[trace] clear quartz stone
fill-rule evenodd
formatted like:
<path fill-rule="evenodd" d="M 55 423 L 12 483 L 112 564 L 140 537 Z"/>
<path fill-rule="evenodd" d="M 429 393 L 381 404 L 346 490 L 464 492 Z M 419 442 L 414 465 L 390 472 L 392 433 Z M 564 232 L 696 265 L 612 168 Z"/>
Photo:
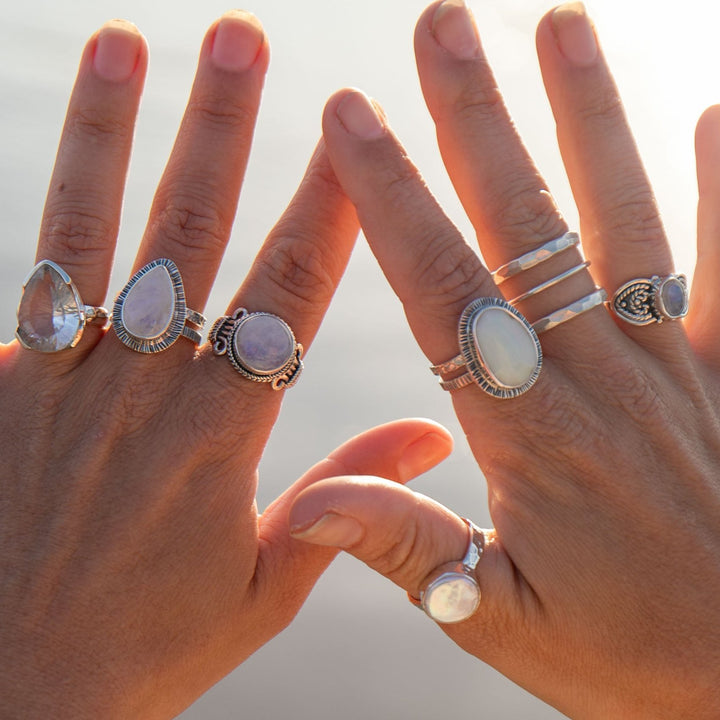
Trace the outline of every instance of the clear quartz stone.
<path fill-rule="evenodd" d="M 124 300 L 122 310 L 122 322 L 127 332 L 139 339 L 151 340 L 162 336 L 168 328 L 172 320 L 175 309 L 175 292 L 169 270 L 163 265 L 157 265 L 139 278 L 129 290 Z"/>
<path fill-rule="evenodd" d="M 530 380 L 537 367 L 539 359 L 539 353 L 532 334 L 524 324 L 514 315 L 502 307 L 490 306 L 478 313 L 473 325 L 473 334 L 477 351 L 486 369 L 500 386 L 510 388 L 520 387 Z"/>
<path fill-rule="evenodd" d="M 40 262 L 26 283 L 18 309 L 18 336 L 28 348 L 41 352 L 53 352 L 73 346 L 77 342 L 84 323 L 84 315 L 76 291 L 62 276 L 54 266 L 46 262 Z"/>
<path fill-rule="evenodd" d="M 251 314 L 238 327 L 234 335 L 233 342 L 234 351 L 241 363 L 252 372 L 269 375 L 282 369 L 294 355 L 295 345 L 293 336 L 289 328 L 284 321 L 277 317 L 269 314 Z"/>
<path fill-rule="evenodd" d="M 479 603 L 479 589 L 476 583 L 466 575 L 461 573 L 447 573 L 429 585 L 423 598 L 423 604 L 426 611 L 436 622 L 447 623 L 459 622 L 471 616 L 475 611 Z"/>

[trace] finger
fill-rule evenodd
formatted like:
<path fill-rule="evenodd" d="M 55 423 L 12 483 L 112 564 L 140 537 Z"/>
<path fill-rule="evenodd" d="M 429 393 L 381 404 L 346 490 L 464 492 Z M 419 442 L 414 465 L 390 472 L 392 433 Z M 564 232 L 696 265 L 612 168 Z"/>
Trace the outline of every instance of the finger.
<path fill-rule="evenodd" d="M 225 15 L 209 29 L 202 47 L 197 73 L 186 111 L 167 166 L 163 174 L 151 209 L 149 221 L 136 262 L 135 271 L 153 259 L 167 257 L 174 261 L 183 276 L 188 307 L 202 312 L 229 237 L 250 148 L 263 82 L 269 59 L 269 47 L 259 21 L 249 13 L 234 11 Z"/>
<path fill-rule="evenodd" d="M 47 259 L 56 262 L 68 273 L 77 287 L 85 304 L 100 305 L 105 301 L 120 218 L 124 186 L 130 155 L 134 127 L 147 66 L 147 48 L 143 37 L 133 25 L 125 21 L 115 20 L 102 27 L 86 45 L 69 105 L 46 202 L 37 251 L 37 261 Z"/>
<path fill-rule="evenodd" d="M 349 259 L 358 231 L 357 218 L 351 203 L 340 187 L 327 157 L 324 147 L 320 142 L 297 191 L 285 212 L 271 231 L 253 263 L 252 269 L 228 308 L 229 314 L 241 306 L 251 312 L 270 312 L 288 323 L 299 343 L 306 352 L 317 331 Z M 208 345 L 195 365 L 197 372 L 195 403 L 210 394 L 225 393 L 230 388 L 241 388 L 243 399 L 257 398 L 262 401 L 245 405 L 246 423 L 225 425 L 224 432 L 236 432 L 247 438 L 249 434 L 263 439 L 257 446 L 260 453 L 277 414 L 283 393 L 270 391 L 266 383 L 254 383 L 239 375 L 225 357 L 215 357 Z M 212 426 L 217 427 L 217 407 L 210 409 Z M 235 452 L 231 442 L 226 450 Z"/>
<path fill-rule="evenodd" d="M 706 109 L 698 122 L 695 140 L 699 199 L 697 213 L 697 259 L 693 280 L 692 300 L 687 320 L 688 332 L 697 351 L 715 364 L 720 360 L 720 342 L 716 329 L 720 300 L 717 290 L 717 278 L 720 271 L 720 171 L 720 105 Z"/>
<path fill-rule="evenodd" d="M 446 458 L 452 450 L 452 438 L 446 429 L 434 422 L 423 419 L 404 419 L 385 424 L 368 430 L 349 440 L 312 468 L 266 509 L 260 518 L 259 533 L 261 539 L 256 576 L 256 585 L 258 594 L 269 593 L 275 598 L 280 590 L 289 606 L 296 609 L 302 602 L 316 580 L 338 551 L 333 548 L 317 547 L 291 537 L 288 516 L 293 501 L 304 489 L 334 475 L 379 475 L 402 484 L 427 471 Z"/>
<path fill-rule="evenodd" d="M 565 233 L 568 229 L 545 184 L 518 135 L 481 45 L 472 15 L 463 0 L 446 0 L 433 3 L 419 19 L 415 34 L 415 49 L 419 75 L 425 99 L 436 126 L 439 147 L 451 179 L 476 231 L 483 257 L 495 268 Z M 592 292 L 594 284 L 589 273 L 585 271 L 520 303 L 520 307 L 533 321 Z M 577 249 L 573 248 L 504 283 L 501 290 L 508 300 L 514 298 L 542 282 L 580 264 L 582 260 Z M 582 324 L 595 324 L 594 312 L 572 324 L 575 333 Z"/>
<path fill-rule="evenodd" d="M 569 3 L 547 15 L 540 23 L 537 34 L 537 43 L 543 77 L 556 121 L 560 148 L 580 214 L 584 245 L 595 275 L 611 296 L 618 287 L 632 279 L 666 275 L 673 272 L 673 262 L 654 197 L 625 116 L 618 92 L 598 45 L 595 30 L 580 3 Z M 636 340 L 659 351 L 664 347 L 675 348 L 683 335 L 682 323 L 664 323 L 660 326 L 639 327 L 623 322 L 621 328 Z"/>
<path fill-rule="evenodd" d="M 499 296 L 497 289 L 479 259 L 441 209 L 374 104 L 360 91 L 348 89 L 336 93 L 327 103 L 323 117 L 323 131 L 331 162 L 341 184 L 355 205 L 364 233 L 386 276 L 402 302 L 412 330 L 422 349 L 433 363 L 443 362 L 456 355 L 458 349 L 456 332 L 458 317 L 469 301 L 480 296 Z"/>
<path fill-rule="evenodd" d="M 290 511 L 289 520 L 293 536 L 309 543 L 343 549 L 398 585 L 414 597 L 418 597 L 429 574 L 444 563 L 459 561 L 465 554 L 468 543 L 468 526 L 457 515 L 428 497 L 414 493 L 407 488 L 375 478 L 335 478 L 321 481 L 308 488 L 297 497 Z M 487 533 L 484 551 L 475 570 L 475 576 L 481 591 L 481 602 L 476 614 L 462 623 L 442 626 L 458 643 L 473 637 L 473 653 L 495 663 L 499 659 L 491 654 L 492 642 L 483 642 L 483 634 L 489 641 L 493 634 L 508 629 L 525 606 L 533 608 L 535 601 L 531 591 L 513 565 L 494 533 Z"/>

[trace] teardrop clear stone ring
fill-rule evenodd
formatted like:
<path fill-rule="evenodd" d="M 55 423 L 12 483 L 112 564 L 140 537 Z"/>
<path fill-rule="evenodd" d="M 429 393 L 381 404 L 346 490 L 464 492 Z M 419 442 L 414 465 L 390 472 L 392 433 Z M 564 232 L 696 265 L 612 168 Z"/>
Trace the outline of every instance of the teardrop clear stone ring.
<path fill-rule="evenodd" d="M 74 347 L 79 343 L 86 325 L 93 322 L 105 324 L 108 318 L 108 311 L 103 307 L 85 305 L 78 290 L 67 273 L 57 264 L 49 260 L 42 260 L 32 270 L 23 284 L 23 292 L 17 311 L 18 326 L 15 335 L 24 348 L 38 352 L 51 353 Z"/>

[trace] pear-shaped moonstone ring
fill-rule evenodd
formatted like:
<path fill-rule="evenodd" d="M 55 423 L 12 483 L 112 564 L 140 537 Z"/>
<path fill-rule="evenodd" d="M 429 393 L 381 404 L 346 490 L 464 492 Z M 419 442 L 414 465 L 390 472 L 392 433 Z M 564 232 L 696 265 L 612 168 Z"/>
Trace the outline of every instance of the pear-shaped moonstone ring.
<path fill-rule="evenodd" d="M 212 345 L 214 354 L 219 356 L 226 355 L 236 371 L 246 378 L 254 382 L 271 383 L 272 389 L 277 390 L 290 387 L 296 383 L 303 368 L 302 358 L 303 346 L 296 342 L 294 334 L 288 324 L 278 316 L 264 312 L 249 312 L 240 306 L 232 315 L 221 317 L 214 323 L 209 335 L 209 340 Z"/>
<path fill-rule="evenodd" d="M 85 325 L 95 321 L 105 324 L 109 312 L 103 307 L 85 305 L 76 287 L 69 276 L 60 266 L 49 260 L 42 260 L 33 269 L 23 284 L 23 292 L 17 311 L 18 326 L 16 332 L 16 338 L 25 348 L 39 352 L 52 353 L 76 346 L 82 336 Z"/>
<path fill-rule="evenodd" d="M 467 368 L 466 373 L 452 379 L 440 378 L 440 386 L 445 390 L 455 390 L 476 383 L 484 392 L 499 398 L 513 398 L 529 390 L 538 378 L 542 365 L 542 351 L 536 332 L 523 315 L 507 301 L 494 297 L 483 297 L 473 301 L 464 309 L 459 322 L 458 335 L 460 354 L 448 361 L 430 368 L 433 374 L 440 376 Z"/>
<path fill-rule="evenodd" d="M 158 353 L 168 348 L 182 335 L 197 345 L 201 342 L 200 330 L 205 324 L 205 316 L 186 307 L 184 286 L 179 270 L 172 260 L 162 258 L 153 261 L 141 268 L 129 281 L 118 296 L 113 309 L 112 322 L 117 336 L 125 345 L 138 352 L 145 353 Z"/>
<path fill-rule="evenodd" d="M 472 616 L 480 605 L 481 593 L 475 575 L 475 569 L 483 553 L 485 545 L 485 533 L 468 519 L 462 518 L 468 527 L 469 537 L 467 548 L 464 557 L 458 562 L 445 563 L 437 568 L 424 580 L 419 600 L 408 593 L 408 598 L 412 604 L 422 609 L 429 617 L 437 622 L 446 624 L 460 622 Z"/>

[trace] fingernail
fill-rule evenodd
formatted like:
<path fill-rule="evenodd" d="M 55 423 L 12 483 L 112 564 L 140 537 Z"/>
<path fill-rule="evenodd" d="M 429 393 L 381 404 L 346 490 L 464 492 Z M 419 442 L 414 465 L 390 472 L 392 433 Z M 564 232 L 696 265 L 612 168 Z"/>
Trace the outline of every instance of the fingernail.
<path fill-rule="evenodd" d="M 133 24 L 123 20 L 114 20 L 105 24 L 98 33 L 93 60 L 94 71 L 103 79 L 114 82 L 122 82 L 128 80 L 135 70 L 142 47 L 142 37 L 138 30 Z"/>
<path fill-rule="evenodd" d="M 438 42 L 448 51 L 460 59 L 471 59 L 479 56 L 480 48 L 480 41 L 474 21 L 469 9 L 463 0 L 446 0 L 437 7 L 433 16 L 431 26 L 433 34 Z"/>
<path fill-rule="evenodd" d="M 344 548 L 352 547 L 363 537 L 363 527 L 355 519 L 330 512 L 325 514 L 308 526 L 295 526 L 290 529 L 290 534 L 295 538 L 315 544 Z"/>
<path fill-rule="evenodd" d="M 448 456 L 452 449 L 452 440 L 447 436 L 443 436 L 437 433 L 431 432 L 423 436 L 409 445 L 402 454 L 397 464 L 398 473 L 402 482 L 406 482 L 429 470 Z"/>
<path fill-rule="evenodd" d="M 348 132 L 365 139 L 373 139 L 381 136 L 385 130 L 384 124 L 375 106 L 368 96 L 358 90 L 354 90 L 343 98 L 338 105 L 336 111 L 337 116 Z"/>
<path fill-rule="evenodd" d="M 580 2 L 570 2 L 556 8 L 552 15 L 552 24 L 560 50 L 567 60 L 578 67 L 587 67 L 594 63 L 598 55 L 598 46 L 593 26 L 586 12 L 585 6 Z"/>
<path fill-rule="evenodd" d="M 241 72 L 250 68 L 257 58 L 264 41 L 264 31 L 258 19 L 253 14 L 237 10 L 225 14 L 218 23 L 213 40 L 211 56 L 214 63 L 220 69 L 232 72 Z"/>

